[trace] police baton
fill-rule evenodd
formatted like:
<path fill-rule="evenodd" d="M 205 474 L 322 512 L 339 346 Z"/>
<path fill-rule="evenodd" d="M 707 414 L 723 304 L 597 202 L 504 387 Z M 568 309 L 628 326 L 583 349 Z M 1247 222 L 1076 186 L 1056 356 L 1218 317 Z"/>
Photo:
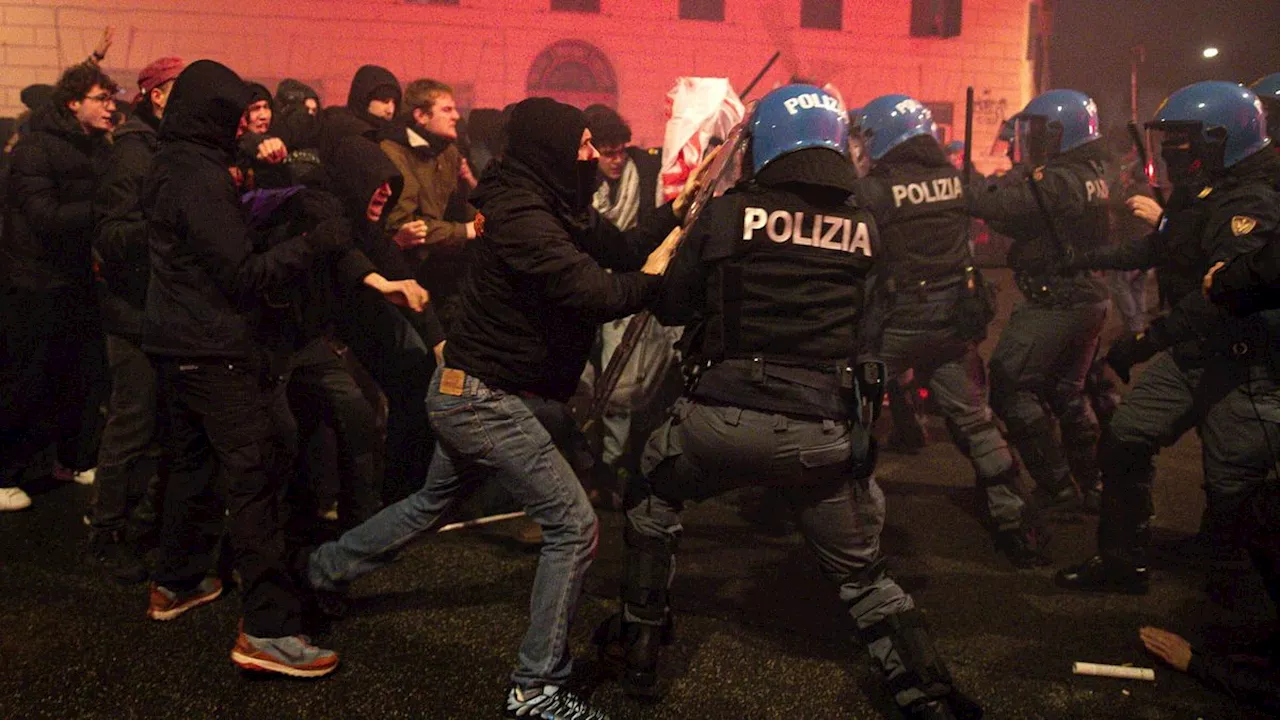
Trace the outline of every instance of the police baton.
<path fill-rule="evenodd" d="M 1136 122 L 1131 121 L 1126 124 L 1129 134 L 1142 164 L 1143 174 L 1147 179 L 1148 184 L 1160 206 L 1164 208 L 1166 201 L 1163 190 L 1148 173 L 1148 169 L 1152 167 L 1147 147 L 1142 138 L 1140 131 Z"/>
<path fill-rule="evenodd" d="M 967 188 L 971 180 L 972 172 L 972 133 L 974 106 L 974 88 L 970 86 L 966 88 L 965 122 L 962 175 L 964 186 Z"/>

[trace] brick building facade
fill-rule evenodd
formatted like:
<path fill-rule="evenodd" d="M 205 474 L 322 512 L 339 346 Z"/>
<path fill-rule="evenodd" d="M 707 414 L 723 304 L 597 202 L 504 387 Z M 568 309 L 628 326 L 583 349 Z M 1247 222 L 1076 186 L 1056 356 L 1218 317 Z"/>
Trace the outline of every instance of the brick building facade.
<path fill-rule="evenodd" d="M 888 92 L 905 92 L 931 104 L 954 138 L 962 135 L 964 87 L 976 87 L 975 160 L 981 170 L 997 164 L 985 154 L 1002 118 L 1018 110 L 1034 92 L 1036 63 L 1031 60 L 1042 44 L 1039 0 L 493 0 L 203 0 L 97 0 L 93 3 L 0 0 L 0 116 L 20 112 L 19 89 L 33 82 L 54 82 L 60 69 L 87 56 L 105 25 L 116 26 L 116 42 L 103 66 L 123 85 L 130 86 L 139 67 L 162 55 L 215 59 L 272 87 L 279 78 L 294 77 L 317 87 L 326 104 L 342 104 L 353 70 L 366 61 L 385 65 L 403 80 L 429 76 L 453 84 L 462 107 L 499 107 L 530 94 L 552 94 L 581 105 L 597 101 L 615 105 L 633 126 L 639 144 L 661 142 L 667 92 L 677 75 L 726 76 L 741 90 L 777 48 L 784 54 L 761 83 L 764 90 L 796 74 L 836 84 L 851 107 Z M 946 18 L 948 8 L 962 12 Z"/>

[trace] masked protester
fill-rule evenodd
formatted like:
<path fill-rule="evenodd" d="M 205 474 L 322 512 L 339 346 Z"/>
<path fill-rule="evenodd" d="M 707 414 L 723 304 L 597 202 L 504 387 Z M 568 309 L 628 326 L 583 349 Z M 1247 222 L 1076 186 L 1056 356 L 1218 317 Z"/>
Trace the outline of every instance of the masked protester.
<path fill-rule="evenodd" d="M 327 164 L 341 141 L 349 136 L 360 136 L 371 140 L 394 119 L 401 102 L 402 95 L 399 81 L 389 70 L 375 65 L 364 65 L 358 69 L 352 80 L 345 106 L 334 106 L 326 108 L 320 112 L 321 123 L 318 148 L 321 162 Z"/>
<path fill-rule="evenodd" d="M 161 144 L 142 193 L 149 234 L 151 266 L 143 328 L 143 345 L 160 377 L 168 479 L 161 531 L 161 555 L 151 588 L 148 617 L 169 620 L 217 598 L 223 590 L 218 578 L 208 577 L 212 549 L 225 525 L 242 587 L 242 618 L 230 659 L 241 669 L 317 678 L 336 669 L 337 654 L 311 645 L 302 633 L 301 600 L 289 569 L 277 502 L 286 479 L 275 472 L 271 421 L 272 379 L 260 353 L 258 320 L 268 293 L 299 282 L 317 258 L 350 245 L 351 228 L 337 217 L 266 249 L 257 248 L 230 172 L 238 127 L 251 98 L 245 84 L 231 69 L 204 59 L 187 66 L 174 85 L 160 133 Z"/>
<path fill-rule="evenodd" d="M 565 403 L 575 388 L 600 322 L 635 312 L 656 296 L 674 241 L 661 243 L 687 205 L 687 193 L 634 231 L 625 235 L 589 208 L 598 159 L 581 111 L 546 98 L 530 98 L 513 108 L 504 158 L 486 173 L 473 198 L 487 219 L 485 233 L 474 242 L 474 262 L 460 291 L 460 314 L 444 349 L 444 365 L 433 374 L 427 404 L 438 442 L 423 488 L 311 555 L 308 574 L 313 587 L 332 592 L 391 560 L 388 551 L 438 527 L 451 509 L 486 479 L 499 483 L 542 528 L 544 540 L 534 586 L 530 622 L 505 702 L 506 716 L 592 720 L 606 717 L 563 686 L 573 673 L 567 634 L 596 545 L 597 519 L 578 480 L 535 411 L 550 406 L 566 417 Z"/>

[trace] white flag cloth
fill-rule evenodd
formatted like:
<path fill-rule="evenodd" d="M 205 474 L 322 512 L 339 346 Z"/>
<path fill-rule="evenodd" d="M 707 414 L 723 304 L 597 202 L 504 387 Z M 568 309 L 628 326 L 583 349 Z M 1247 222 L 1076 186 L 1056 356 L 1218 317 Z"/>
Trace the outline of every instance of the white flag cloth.
<path fill-rule="evenodd" d="M 666 125 L 662 156 L 662 164 L 657 200 L 660 205 L 668 202 L 678 195 L 690 173 L 697 167 L 712 137 L 725 138 L 733 127 L 743 120 L 746 111 L 743 104 L 726 78 L 679 77 L 675 86 L 668 94 L 670 117 Z"/>

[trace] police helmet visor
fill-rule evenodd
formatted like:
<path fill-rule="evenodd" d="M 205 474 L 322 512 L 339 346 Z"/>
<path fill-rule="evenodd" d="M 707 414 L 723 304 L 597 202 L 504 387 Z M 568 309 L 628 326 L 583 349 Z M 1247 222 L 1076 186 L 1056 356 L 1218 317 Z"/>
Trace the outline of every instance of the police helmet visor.
<path fill-rule="evenodd" d="M 1222 143 L 1212 141 L 1213 132 L 1207 140 L 1201 122 L 1172 123 L 1165 122 L 1147 126 L 1147 139 L 1150 157 L 1153 166 L 1149 174 L 1152 184 L 1168 189 L 1175 187 L 1193 187 L 1207 184 L 1216 173 L 1221 164 Z M 1216 145 L 1217 160 L 1213 159 Z"/>
<path fill-rule="evenodd" d="M 1280 152 L 1280 100 L 1273 97 L 1260 97 L 1266 119 L 1267 134 L 1271 139 L 1273 148 Z"/>
<path fill-rule="evenodd" d="M 1056 123 L 1049 123 L 1044 116 L 1020 116 L 1015 117 L 1011 159 L 1014 163 L 1032 167 L 1044 165 L 1057 155 L 1061 145 L 1062 127 Z"/>

